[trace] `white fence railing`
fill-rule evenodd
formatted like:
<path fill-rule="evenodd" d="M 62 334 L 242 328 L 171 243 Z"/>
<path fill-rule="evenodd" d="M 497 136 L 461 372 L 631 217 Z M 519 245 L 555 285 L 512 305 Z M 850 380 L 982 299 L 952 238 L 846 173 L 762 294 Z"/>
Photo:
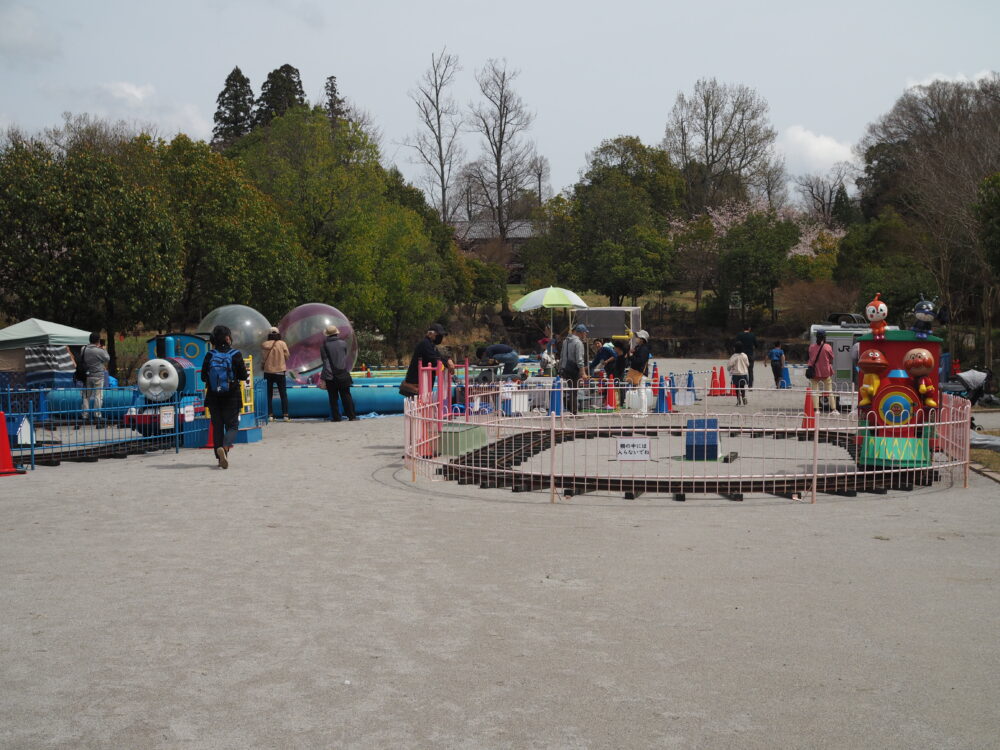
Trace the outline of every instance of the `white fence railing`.
<path fill-rule="evenodd" d="M 519 387 L 495 384 L 470 387 L 445 408 L 435 393 L 407 399 L 405 410 L 405 457 L 412 479 L 449 479 L 480 486 L 549 491 L 551 498 L 587 492 L 671 496 L 679 500 L 690 494 L 717 494 L 741 500 L 744 493 L 764 493 L 814 501 L 817 493 L 852 494 L 926 485 L 945 479 L 968 486 L 970 402 L 944 394 L 940 408 L 916 411 L 904 426 L 879 425 L 872 411 L 859 419 L 854 392 L 843 390 L 807 417 L 807 389 L 759 389 L 748 391 L 749 406 L 736 406 L 734 396 L 709 396 L 706 387 L 694 392 L 692 402 L 665 413 L 660 393 L 624 394 L 632 408 L 611 408 L 606 386 L 591 384 L 575 390 L 560 383 L 527 383 Z"/>

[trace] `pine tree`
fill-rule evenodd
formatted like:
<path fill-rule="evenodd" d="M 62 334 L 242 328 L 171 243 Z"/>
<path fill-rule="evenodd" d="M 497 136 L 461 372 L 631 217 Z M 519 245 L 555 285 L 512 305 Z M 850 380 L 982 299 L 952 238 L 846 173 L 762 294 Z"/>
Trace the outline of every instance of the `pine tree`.
<path fill-rule="evenodd" d="M 848 195 L 845 187 L 842 182 L 836 192 L 833 203 L 831 214 L 833 220 L 841 226 L 846 228 L 861 220 L 860 214 L 855 204 Z"/>
<path fill-rule="evenodd" d="M 330 76 L 326 79 L 325 86 L 325 93 L 326 97 L 325 108 L 332 125 L 336 128 L 337 124 L 347 118 L 347 112 L 345 100 L 339 95 L 336 76 Z"/>
<path fill-rule="evenodd" d="M 267 125 L 274 118 L 280 116 L 293 107 L 304 105 L 306 102 L 298 68 L 286 64 L 268 74 L 267 78 L 262 86 L 260 96 L 257 101 L 253 119 L 254 126 Z"/>
<path fill-rule="evenodd" d="M 213 130 L 212 146 L 217 150 L 224 150 L 250 131 L 252 124 L 252 110 L 254 102 L 254 96 L 249 80 L 237 65 L 227 77 L 224 87 L 217 98 L 217 108 L 214 118 L 215 126 Z"/>

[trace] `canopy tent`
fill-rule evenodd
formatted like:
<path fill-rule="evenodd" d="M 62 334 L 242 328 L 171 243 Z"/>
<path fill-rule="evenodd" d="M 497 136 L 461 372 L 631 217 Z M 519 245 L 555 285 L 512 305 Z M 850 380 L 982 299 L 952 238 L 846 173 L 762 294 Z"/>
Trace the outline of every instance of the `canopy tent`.
<path fill-rule="evenodd" d="M 48 321 L 32 318 L 0 330 L 0 387 L 20 387 L 41 388 L 73 387 L 74 362 L 67 347 L 83 345 L 89 342 L 89 332 Z"/>
<path fill-rule="evenodd" d="M 90 332 L 55 323 L 34 318 L 31 318 L 0 330 L 0 350 L 21 349 L 42 346 L 80 346 L 88 343 Z"/>

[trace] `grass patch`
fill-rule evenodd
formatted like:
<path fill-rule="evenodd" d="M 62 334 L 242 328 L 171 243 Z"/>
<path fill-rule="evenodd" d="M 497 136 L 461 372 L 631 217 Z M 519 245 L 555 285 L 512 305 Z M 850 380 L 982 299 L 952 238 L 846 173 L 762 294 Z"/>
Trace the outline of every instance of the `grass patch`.
<path fill-rule="evenodd" d="M 1000 471 L 1000 452 L 995 451 L 988 449 L 979 449 L 973 448 L 970 452 L 970 457 L 973 462 L 978 463 L 993 471 Z M 986 434 L 1000 436 L 1000 431 L 996 430 L 988 430 L 983 432 Z"/>

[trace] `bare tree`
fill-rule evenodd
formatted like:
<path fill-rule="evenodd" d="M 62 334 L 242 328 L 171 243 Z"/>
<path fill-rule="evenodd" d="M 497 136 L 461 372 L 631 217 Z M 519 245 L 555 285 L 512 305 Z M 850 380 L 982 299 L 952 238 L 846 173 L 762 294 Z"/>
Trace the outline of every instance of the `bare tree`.
<path fill-rule="evenodd" d="M 768 121 L 768 102 L 754 90 L 744 85 L 728 85 L 713 79 L 698 79 L 691 97 L 678 94 L 666 126 L 663 146 L 684 174 L 688 189 L 689 210 L 696 211 L 731 200 L 743 198 L 748 186 L 766 169 L 773 166 L 772 149 L 777 134 Z"/>
<path fill-rule="evenodd" d="M 483 156 L 466 167 L 467 179 L 477 188 L 482 207 L 488 210 L 499 237 L 506 241 L 510 221 L 509 208 L 515 197 L 522 192 L 531 176 L 528 164 L 533 152 L 531 145 L 522 138 L 535 118 L 512 87 L 519 71 L 508 71 L 505 61 L 490 59 L 484 68 L 476 72 L 476 78 L 483 101 L 470 107 L 471 128 L 483 138 Z"/>
<path fill-rule="evenodd" d="M 802 201 L 804 210 L 828 228 L 833 228 L 834 224 L 833 212 L 835 199 L 838 191 L 844 184 L 851 172 L 851 166 L 843 161 L 834 165 L 825 176 L 809 174 L 797 176 L 794 180 L 796 190 Z"/>
<path fill-rule="evenodd" d="M 534 152 L 528 162 L 528 169 L 532 178 L 537 200 L 537 205 L 541 206 L 546 198 L 545 191 L 546 184 L 551 175 L 549 162 L 547 158 Z"/>
<path fill-rule="evenodd" d="M 455 168 L 461 162 L 464 152 L 459 138 L 462 126 L 462 118 L 458 106 L 447 92 L 460 68 L 458 57 L 443 50 L 437 54 L 432 54 L 431 65 L 424 73 L 416 90 L 410 92 L 410 97 L 417 107 L 421 128 L 404 143 L 416 152 L 416 162 L 424 165 L 428 175 L 427 183 L 433 204 L 444 222 L 453 221 L 456 211 L 450 196 Z"/>
<path fill-rule="evenodd" d="M 785 207 L 788 197 L 787 192 L 787 174 L 785 168 L 784 158 L 773 153 L 763 163 L 761 167 L 751 180 L 754 195 L 750 197 L 763 199 L 771 210 L 779 211 Z"/>

